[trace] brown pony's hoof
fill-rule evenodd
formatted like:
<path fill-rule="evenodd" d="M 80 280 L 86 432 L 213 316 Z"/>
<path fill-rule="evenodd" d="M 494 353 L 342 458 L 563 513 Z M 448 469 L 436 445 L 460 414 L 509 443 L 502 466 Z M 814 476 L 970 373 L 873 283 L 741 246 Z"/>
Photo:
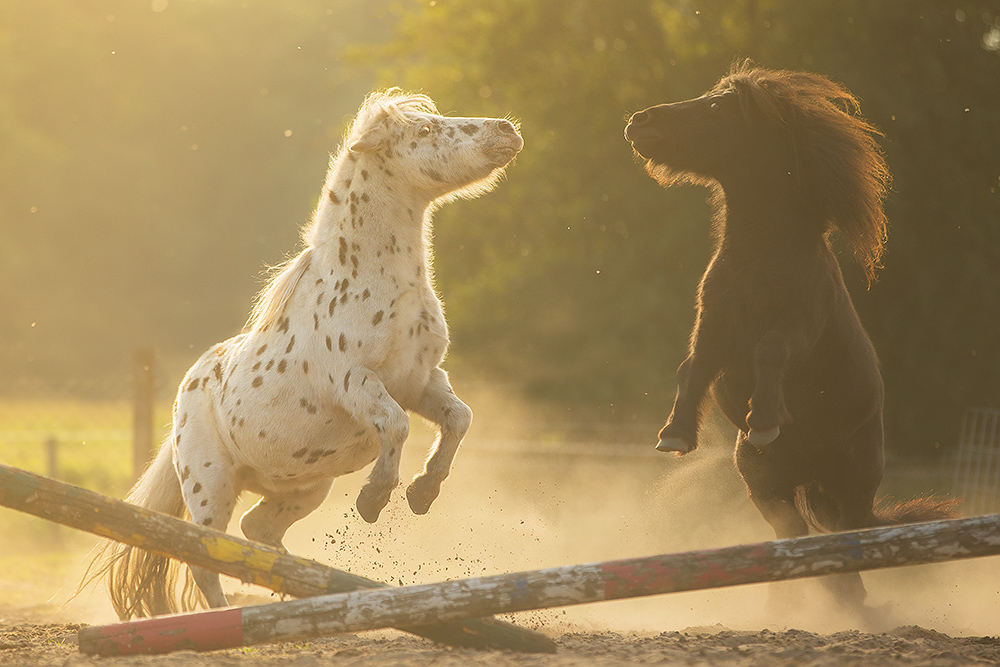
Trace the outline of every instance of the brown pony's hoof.
<path fill-rule="evenodd" d="M 692 447 L 682 439 L 675 437 L 668 437 L 660 440 L 656 446 L 656 450 L 663 452 L 676 452 L 679 456 L 693 451 L 693 447 Z"/>
<path fill-rule="evenodd" d="M 748 436 L 748 440 L 750 444 L 757 447 L 767 445 L 773 442 L 780 435 L 780 427 L 776 426 L 769 429 L 750 429 Z"/>

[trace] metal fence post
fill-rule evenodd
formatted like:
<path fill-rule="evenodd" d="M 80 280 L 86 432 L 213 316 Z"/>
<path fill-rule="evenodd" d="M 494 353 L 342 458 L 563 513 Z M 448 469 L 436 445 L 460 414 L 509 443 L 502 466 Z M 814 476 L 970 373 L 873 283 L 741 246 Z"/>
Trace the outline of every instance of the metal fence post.
<path fill-rule="evenodd" d="M 144 470 L 153 452 L 153 415 L 155 391 L 155 354 L 152 348 L 141 348 L 136 350 L 133 359 L 133 386 L 134 390 L 133 401 L 133 464 L 134 478 L 137 480 Z"/>

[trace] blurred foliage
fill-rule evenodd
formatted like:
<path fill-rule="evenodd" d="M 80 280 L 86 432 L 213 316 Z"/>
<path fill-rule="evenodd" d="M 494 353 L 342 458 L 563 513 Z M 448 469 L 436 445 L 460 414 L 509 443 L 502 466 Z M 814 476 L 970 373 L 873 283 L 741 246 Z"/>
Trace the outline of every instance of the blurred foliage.
<path fill-rule="evenodd" d="M 661 189 L 644 174 L 621 135 L 627 114 L 653 104 L 696 96 L 711 86 L 735 59 L 749 57 L 767 67 L 815 70 L 843 83 L 861 98 L 864 113 L 885 132 L 883 145 L 896 182 L 887 207 L 892 225 L 884 269 L 870 291 L 846 251 L 841 255 L 855 301 L 880 353 L 887 386 L 887 431 L 890 450 L 926 454 L 955 442 L 961 410 L 967 405 L 1000 403 L 1000 181 L 1000 55 L 1000 12 L 995 1 L 874 3 L 858 0 L 436 0 L 319 1 L 103 0 L 88 3 L 0 0 L 0 303 L 1 377 L 124 373 L 132 346 L 155 344 L 177 376 L 209 344 L 237 332 L 246 316 L 260 269 L 290 253 L 318 195 L 328 152 L 336 147 L 344 122 L 373 85 L 423 90 L 447 113 L 518 118 L 526 144 L 504 183 L 482 200 L 449 204 L 436 215 L 436 273 L 455 339 L 448 365 L 458 383 L 476 377 L 510 384 L 576 418 L 661 420 L 666 415 L 693 315 L 694 290 L 710 251 L 707 191 L 696 188 Z"/>
<path fill-rule="evenodd" d="M 896 181 L 888 206 L 892 229 L 884 270 L 870 291 L 847 251 L 841 254 L 854 299 L 881 355 L 888 393 L 886 420 L 890 451 L 927 454 L 954 442 L 962 409 L 969 405 L 1000 402 L 1000 182 L 1000 85 L 1000 23 L 995 2 L 944 2 L 872 3 L 861 0 L 651 0 L 617 3 L 576 0 L 453 0 L 411 4 L 391 44 L 374 50 L 386 63 L 379 80 L 428 89 L 444 108 L 489 115 L 511 113 L 520 118 L 527 146 L 504 185 L 470 216 L 457 207 L 442 210 L 437 219 L 439 279 L 458 343 L 454 355 L 476 367 L 519 379 L 542 397 L 589 402 L 595 412 L 665 416 L 673 394 L 673 370 L 684 356 L 696 281 L 709 255 L 709 229 L 704 190 L 659 190 L 633 162 L 622 136 L 625 115 L 648 105 L 698 96 L 724 74 L 732 60 L 748 57 L 766 67 L 815 70 L 843 83 L 863 100 L 863 111 L 884 133 L 883 146 Z"/>

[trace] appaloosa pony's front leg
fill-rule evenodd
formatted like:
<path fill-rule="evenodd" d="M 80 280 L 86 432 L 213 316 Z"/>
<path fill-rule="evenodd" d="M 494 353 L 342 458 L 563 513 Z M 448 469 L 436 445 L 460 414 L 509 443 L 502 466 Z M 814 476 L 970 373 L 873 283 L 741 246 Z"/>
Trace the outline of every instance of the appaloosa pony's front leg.
<path fill-rule="evenodd" d="M 459 445 L 470 427 L 473 415 L 472 410 L 454 394 L 445 371 L 436 367 L 431 374 L 430 380 L 415 412 L 440 426 L 440 432 L 421 473 L 417 474 L 408 487 L 406 493 L 411 510 L 418 515 L 425 514 L 439 493 L 441 484 L 448 475 Z"/>
<path fill-rule="evenodd" d="M 409 419 L 406 413 L 391 397 L 376 373 L 363 366 L 356 366 L 347 371 L 343 378 L 331 378 L 331 381 L 343 386 L 343 405 L 358 422 L 374 429 L 380 440 L 379 455 L 358 496 L 356 504 L 359 513 L 366 522 L 374 523 L 387 503 L 392 491 L 399 483 L 399 464 L 403 445 L 409 433 Z"/>

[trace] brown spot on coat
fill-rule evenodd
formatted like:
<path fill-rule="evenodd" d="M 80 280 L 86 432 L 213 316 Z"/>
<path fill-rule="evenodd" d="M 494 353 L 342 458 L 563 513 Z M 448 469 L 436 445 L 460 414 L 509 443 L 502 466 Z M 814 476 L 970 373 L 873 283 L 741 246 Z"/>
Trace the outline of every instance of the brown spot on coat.
<path fill-rule="evenodd" d="M 380 310 L 374 316 L 372 321 L 372 325 L 374 326 L 379 324 L 383 318 L 384 312 Z"/>
<path fill-rule="evenodd" d="M 292 453 L 292 457 L 295 458 L 300 458 L 304 456 L 308 450 L 309 449 L 304 447 Z"/>
<path fill-rule="evenodd" d="M 199 483 L 195 483 L 192 489 L 192 493 L 198 493 L 202 490 L 202 485 Z"/>
<path fill-rule="evenodd" d="M 344 388 L 345 392 L 349 391 L 349 382 L 351 374 L 351 371 L 348 371 L 345 376 L 344 379 Z"/>
<path fill-rule="evenodd" d="M 195 379 L 188 385 L 187 390 L 188 391 L 193 391 L 198 389 L 200 383 L 200 379 Z"/>
<path fill-rule="evenodd" d="M 335 204 L 340 204 L 341 200 L 337 196 L 332 189 L 331 189 L 329 193 L 329 199 Z"/>
<path fill-rule="evenodd" d="M 346 349 L 346 337 L 344 333 L 340 333 L 338 344 L 339 346 L 339 350 L 343 353 Z"/>
<path fill-rule="evenodd" d="M 285 353 L 286 355 L 290 353 L 292 350 L 295 344 L 295 337 L 296 336 L 292 335 L 286 348 Z"/>
<path fill-rule="evenodd" d="M 339 237 L 339 259 L 342 265 L 346 264 L 347 258 L 348 249 L 348 245 L 344 237 Z M 352 206 L 353 209 L 353 203 Z"/>
<path fill-rule="evenodd" d="M 256 355 L 259 356 L 267 349 L 267 344 L 263 344 L 256 352 Z"/>
<path fill-rule="evenodd" d="M 262 385 L 263 381 L 263 380 L 261 376 L 255 376 L 252 382 L 252 387 L 257 388 L 258 388 Z"/>
<path fill-rule="evenodd" d="M 286 369 L 287 365 L 287 360 L 283 359 L 278 362 L 277 369 L 278 373 L 284 373 Z"/>

